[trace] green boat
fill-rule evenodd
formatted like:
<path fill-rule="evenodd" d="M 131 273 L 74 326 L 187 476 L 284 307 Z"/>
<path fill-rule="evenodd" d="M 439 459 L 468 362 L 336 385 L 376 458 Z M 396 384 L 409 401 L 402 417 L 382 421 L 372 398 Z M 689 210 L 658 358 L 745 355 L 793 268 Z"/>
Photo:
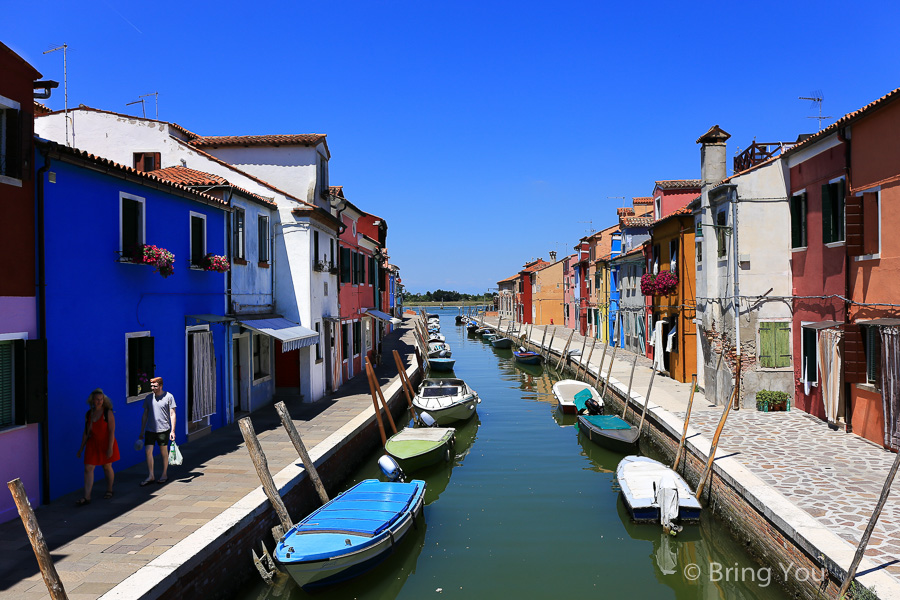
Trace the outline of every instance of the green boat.
<path fill-rule="evenodd" d="M 455 428 L 427 427 L 421 428 L 405 428 L 390 438 L 385 445 L 385 451 L 397 461 L 403 471 L 407 473 L 426 467 L 441 461 L 449 462 L 453 456 L 453 447 L 455 443 Z"/>

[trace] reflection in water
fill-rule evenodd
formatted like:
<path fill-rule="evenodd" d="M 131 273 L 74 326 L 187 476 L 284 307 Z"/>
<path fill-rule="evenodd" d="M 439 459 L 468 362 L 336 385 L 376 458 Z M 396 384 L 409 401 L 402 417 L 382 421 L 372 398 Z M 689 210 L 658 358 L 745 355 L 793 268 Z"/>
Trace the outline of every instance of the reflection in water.
<path fill-rule="evenodd" d="M 465 327 L 454 325 L 455 308 L 440 311 L 443 331 L 457 360 L 453 374 L 476 388 L 482 398 L 476 417 L 458 428 L 455 460 L 416 474 L 427 481 L 425 516 L 428 525 L 410 533 L 387 561 L 362 577 L 314 594 L 320 598 L 380 600 L 450 597 L 475 600 L 513 597 L 519 600 L 554 598 L 752 599 L 763 600 L 786 598 L 774 583 L 766 587 L 758 580 L 741 582 L 716 580 L 713 565 L 758 569 L 716 519 L 706 514 L 699 526 L 688 527 L 675 538 L 665 538 L 658 526 L 631 523 L 612 473 L 622 457 L 601 448 L 578 434 L 575 417 L 560 415 L 550 387 L 558 377 L 551 365 L 521 366 L 505 353 L 466 335 Z M 376 452 L 345 488 L 367 477 L 378 477 Z M 263 585 L 236 596 L 242 600 L 256 600 Z M 696 581 L 684 576 L 686 567 L 696 564 L 701 572 Z M 312 597 L 291 584 L 292 600 Z M 652 448 L 641 449 L 652 456 Z"/>

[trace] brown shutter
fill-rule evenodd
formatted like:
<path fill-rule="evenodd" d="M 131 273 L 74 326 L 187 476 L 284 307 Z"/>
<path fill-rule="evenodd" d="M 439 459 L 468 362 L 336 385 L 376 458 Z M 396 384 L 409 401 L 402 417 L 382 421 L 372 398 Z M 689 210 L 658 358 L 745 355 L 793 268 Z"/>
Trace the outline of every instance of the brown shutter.
<path fill-rule="evenodd" d="M 867 383 L 866 360 L 863 336 L 859 324 L 847 324 L 844 328 L 844 378 L 845 382 L 855 384 L 863 384 Z"/>
<path fill-rule="evenodd" d="M 157 152 L 152 154 L 153 158 L 153 170 L 157 170 L 162 168 L 161 165 L 161 153 Z"/>
<path fill-rule="evenodd" d="M 863 254 L 863 215 L 862 196 L 851 195 L 845 198 L 846 224 L 846 239 L 847 251 L 849 256 L 858 256 Z"/>

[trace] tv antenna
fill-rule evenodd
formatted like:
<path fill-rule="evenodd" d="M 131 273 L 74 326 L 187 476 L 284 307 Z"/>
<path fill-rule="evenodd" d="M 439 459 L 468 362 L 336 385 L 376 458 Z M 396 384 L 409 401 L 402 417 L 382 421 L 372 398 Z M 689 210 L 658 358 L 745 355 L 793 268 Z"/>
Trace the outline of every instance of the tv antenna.
<path fill-rule="evenodd" d="M 145 102 L 143 98 L 144 97 L 139 97 L 139 99 L 135 101 L 127 103 L 126 102 L 126 106 L 130 106 L 136 104 L 141 104 L 142 110 L 142 115 L 145 119 L 146 117 L 145 106 Z"/>
<path fill-rule="evenodd" d="M 822 116 L 822 107 L 824 100 L 824 95 L 821 90 L 817 90 L 812 92 L 809 97 L 798 97 L 802 100 L 808 100 L 818 107 L 818 116 L 809 116 L 806 118 L 817 119 L 818 121 L 818 131 L 821 131 L 822 127 L 822 121 L 833 118 L 830 116 Z"/>
<path fill-rule="evenodd" d="M 69 120 L 67 95 L 67 44 L 63 43 L 43 52 L 43 54 L 51 53 L 59 50 L 63 50 L 64 62 L 64 99 L 66 134 L 66 145 L 71 147 L 74 143 L 75 134 L 73 125 L 72 136 L 72 144 L 69 143 Z"/>
<path fill-rule="evenodd" d="M 592 220 L 587 220 L 589 221 L 578 221 L 578 223 L 587 224 L 589 225 L 589 229 L 586 230 L 586 233 L 593 233 Z"/>
<path fill-rule="evenodd" d="M 618 199 L 622 200 L 623 209 L 626 206 L 628 198 L 620 196 L 607 196 L 607 199 Z"/>
<path fill-rule="evenodd" d="M 150 93 L 139 96 L 139 98 L 141 98 L 153 96 L 155 97 L 155 108 L 156 120 L 159 120 L 158 105 L 158 99 L 159 93 L 158 91 L 156 92 Z"/>

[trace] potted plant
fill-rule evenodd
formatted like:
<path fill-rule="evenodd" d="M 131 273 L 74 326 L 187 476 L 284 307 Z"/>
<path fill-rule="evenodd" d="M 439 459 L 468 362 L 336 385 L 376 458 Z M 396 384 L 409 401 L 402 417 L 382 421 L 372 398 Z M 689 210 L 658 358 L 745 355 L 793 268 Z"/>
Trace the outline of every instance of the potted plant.
<path fill-rule="evenodd" d="M 790 410 L 790 398 L 788 393 L 781 391 L 759 390 L 756 395 L 757 409 L 765 412 L 782 411 L 786 411 Z"/>
<path fill-rule="evenodd" d="M 669 270 L 664 270 L 657 275 L 654 282 L 655 285 L 656 295 L 668 295 L 675 291 L 679 282 L 676 274 Z"/>
<path fill-rule="evenodd" d="M 225 256 L 208 253 L 200 261 L 199 266 L 207 271 L 212 271 L 222 273 L 227 272 L 230 268 L 229 260 Z"/>
<path fill-rule="evenodd" d="M 134 246 L 120 253 L 122 262 L 129 262 L 154 266 L 156 272 L 158 272 L 165 278 L 173 274 L 175 258 L 173 253 L 163 248 L 153 245 L 148 245 L 144 244 Z"/>

